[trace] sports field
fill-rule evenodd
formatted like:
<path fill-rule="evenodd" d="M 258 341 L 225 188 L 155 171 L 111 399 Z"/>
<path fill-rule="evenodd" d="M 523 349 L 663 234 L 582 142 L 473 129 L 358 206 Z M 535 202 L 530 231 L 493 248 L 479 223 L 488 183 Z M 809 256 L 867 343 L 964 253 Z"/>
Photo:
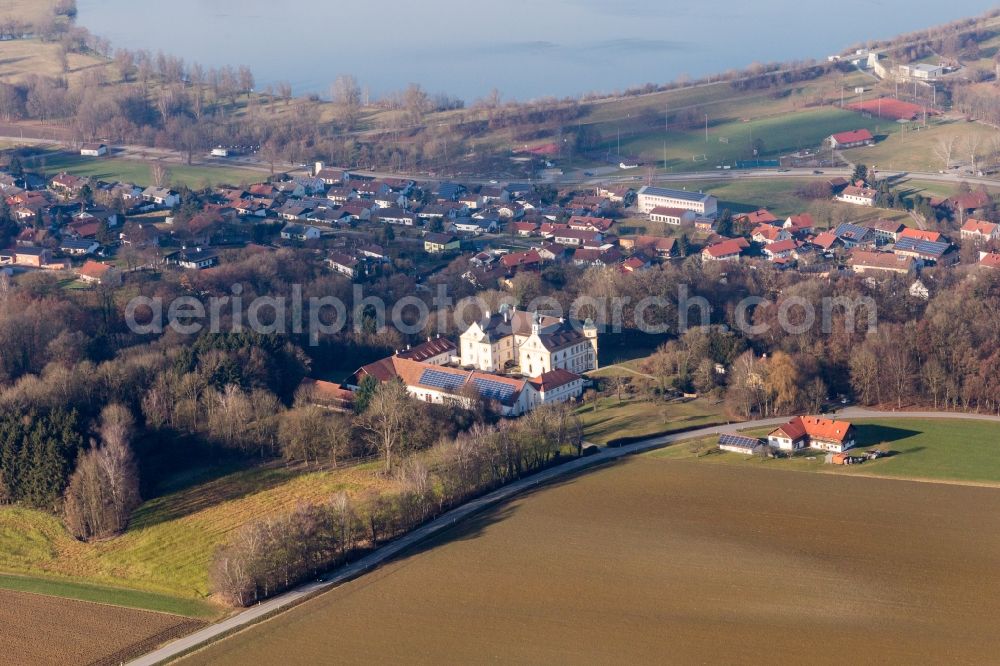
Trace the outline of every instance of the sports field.
<path fill-rule="evenodd" d="M 33 666 L 75 664 L 120 664 L 174 638 L 195 631 L 202 623 L 177 616 L 131 610 L 102 604 L 68 600 L 0 589 L 0 662 L 11 664 L 29 664 Z"/>
<path fill-rule="evenodd" d="M 997 489 L 786 472 L 774 469 L 716 466 L 644 456 L 543 490 L 461 526 L 442 539 L 388 566 L 187 658 L 189 664 L 442 663 L 988 663 L 1000 653 L 995 618 L 1000 609 L 1000 493 Z"/>

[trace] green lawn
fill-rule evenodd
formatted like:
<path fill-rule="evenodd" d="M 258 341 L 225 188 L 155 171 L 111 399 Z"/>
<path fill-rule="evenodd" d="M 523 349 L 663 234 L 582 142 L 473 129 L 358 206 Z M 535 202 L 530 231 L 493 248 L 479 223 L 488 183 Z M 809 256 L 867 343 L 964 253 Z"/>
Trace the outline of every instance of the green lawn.
<path fill-rule="evenodd" d="M 766 208 L 779 217 L 805 212 L 813 201 L 800 196 L 796 193 L 811 181 L 811 179 L 790 178 L 773 178 L 734 180 L 712 180 L 707 177 L 704 181 L 684 182 L 685 188 L 692 191 L 704 191 L 718 197 L 720 210 L 728 209 L 733 213 L 754 211 L 760 208 Z"/>
<path fill-rule="evenodd" d="M 43 164 L 46 173 L 51 176 L 64 171 L 71 174 L 111 181 L 116 180 L 131 182 L 141 185 L 147 185 L 151 182 L 150 163 L 137 160 L 114 158 L 89 158 L 66 152 L 47 152 L 41 156 L 26 159 L 25 163 L 28 168 L 41 168 Z M 171 184 L 184 185 L 195 188 L 227 183 L 237 185 L 244 183 L 254 183 L 265 179 L 266 174 L 246 169 L 214 166 L 190 166 L 172 163 L 166 165 L 170 173 Z"/>
<path fill-rule="evenodd" d="M 680 403 L 654 402 L 626 399 L 621 403 L 613 396 L 598 400 L 598 408 L 595 412 L 591 403 L 576 410 L 584 426 L 584 437 L 589 443 L 606 444 L 618 439 L 650 437 L 697 427 L 726 422 L 726 418 L 721 413 L 721 406 L 712 404 L 702 399 Z"/>
<path fill-rule="evenodd" d="M 855 466 L 834 466 L 825 464 L 823 452 L 802 453 L 791 459 L 766 460 L 717 451 L 718 437 L 711 437 L 682 443 L 654 452 L 649 455 L 669 459 L 694 459 L 718 464 L 759 465 L 791 470 L 990 484 L 1000 484 L 1000 424 L 960 419 L 885 419 L 857 421 L 860 451 L 876 448 L 893 451 L 893 456 Z M 766 435 L 766 430 L 748 431 L 751 435 L 761 436 Z"/>
<path fill-rule="evenodd" d="M 219 607 L 205 602 L 125 589 L 84 584 L 66 581 L 9 575 L 0 575 L 0 589 L 44 595 L 173 614 L 193 618 L 209 620 L 219 617 L 222 611 Z"/>
<path fill-rule="evenodd" d="M 708 141 L 705 136 L 704 127 L 665 132 L 663 127 L 641 131 L 622 139 L 622 154 L 636 155 L 660 167 L 664 166 L 664 141 L 666 141 L 666 166 L 672 171 L 691 171 L 714 170 L 718 164 L 733 164 L 736 160 L 752 158 L 751 146 L 753 141 L 763 141 L 762 158 L 773 158 L 801 150 L 819 148 L 826 137 L 838 132 L 863 128 L 867 128 L 877 135 L 891 135 L 900 130 L 897 124 L 885 119 L 867 118 L 855 112 L 833 107 L 823 107 L 790 112 L 762 118 L 727 118 L 714 120 L 709 113 Z M 603 149 L 617 150 L 617 135 L 608 137 Z M 694 156 L 706 155 L 705 161 L 694 161 Z"/>
<path fill-rule="evenodd" d="M 82 543 L 72 538 L 55 515 L 16 507 L 0 507 L 0 572 L 52 580 L 62 580 L 108 588 L 121 588 L 163 596 L 205 602 L 209 596 L 208 569 L 214 549 L 244 524 L 262 517 L 287 513 L 303 502 L 323 502 L 343 490 L 354 496 L 391 487 L 394 482 L 380 475 L 376 464 L 348 469 L 312 472 L 278 467 L 258 468 L 240 471 L 150 500 L 140 507 L 123 536 L 94 543 Z"/>
<path fill-rule="evenodd" d="M 854 163 L 877 164 L 879 168 L 894 171 L 904 170 L 930 172 L 936 172 L 945 168 L 943 161 L 935 153 L 935 147 L 943 138 L 954 137 L 957 141 L 952 160 L 968 164 L 970 154 L 967 146 L 970 138 L 978 141 L 980 158 L 992 149 L 991 143 L 998 134 L 997 130 L 983 124 L 951 120 L 931 121 L 927 127 L 915 131 L 897 132 L 874 146 L 851 149 L 843 152 L 844 157 Z"/>

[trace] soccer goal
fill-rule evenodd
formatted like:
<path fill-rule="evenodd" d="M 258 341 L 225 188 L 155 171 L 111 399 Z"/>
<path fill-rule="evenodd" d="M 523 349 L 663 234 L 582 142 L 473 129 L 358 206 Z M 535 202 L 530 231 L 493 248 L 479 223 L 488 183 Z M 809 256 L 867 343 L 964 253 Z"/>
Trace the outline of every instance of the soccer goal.
<path fill-rule="evenodd" d="M 730 142 L 729 138 L 727 137 L 719 137 L 718 140 L 721 143 L 725 144 L 729 144 Z"/>
<path fill-rule="evenodd" d="M 704 162 L 708 161 L 708 159 L 706 154 L 701 154 L 699 155 L 693 155 L 692 159 L 694 163 L 695 162 Z"/>

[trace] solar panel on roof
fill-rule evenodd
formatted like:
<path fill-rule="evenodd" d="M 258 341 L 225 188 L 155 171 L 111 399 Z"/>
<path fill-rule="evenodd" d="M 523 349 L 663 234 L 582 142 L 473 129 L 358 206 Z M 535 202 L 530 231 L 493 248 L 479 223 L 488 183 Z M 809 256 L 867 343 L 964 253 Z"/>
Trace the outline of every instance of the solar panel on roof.
<path fill-rule="evenodd" d="M 515 388 L 508 384 L 481 378 L 477 378 L 472 381 L 482 397 L 488 399 L 504 402 L 510 399 L 515 394 Z"/>
<path fill-rule="evenodd" d="M 448 391 L 456 391 L 460 389 L 465 382 L 465 374 L 454 374 L 432 369 L 427 369 L 423 371 L 420 380 L 420 384 L 431 387 L 438 388 Z"/>
<path fill-rule="evenodd" d="M 735 434 L 721 434 L 719 438 L 719 444 L 723 446 L 733 446 L 752 449 L 760 444 L 760 440 L 756 438 Z"/>

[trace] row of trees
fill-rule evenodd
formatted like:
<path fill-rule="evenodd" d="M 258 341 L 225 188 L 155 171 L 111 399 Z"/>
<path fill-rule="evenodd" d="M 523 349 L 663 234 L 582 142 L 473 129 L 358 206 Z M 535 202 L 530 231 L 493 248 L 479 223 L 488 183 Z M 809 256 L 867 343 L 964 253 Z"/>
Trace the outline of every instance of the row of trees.
<path fill-rule="evenodd" d="M 342 491 L 328 503 L 304 506 L 283 517 L 252 522 L 243 528 L 214 555 L 210 576 L 213 591 L 235 606 L 247 606 L 325 571 L 366 549 L 410 531 L 432 517 L 465 500 L 548 466 L 561 455 L 579 455 L 582 440 L 580 423 L 567 405 L 541 407 L 523 420 L 502 422 L 492 426 L 481 424 L 453 439 L 447 437 L 426 451 L 412 453 L 392 467 L 397 489 L 387 493 L 370 495 L 356 501 Z"/>

